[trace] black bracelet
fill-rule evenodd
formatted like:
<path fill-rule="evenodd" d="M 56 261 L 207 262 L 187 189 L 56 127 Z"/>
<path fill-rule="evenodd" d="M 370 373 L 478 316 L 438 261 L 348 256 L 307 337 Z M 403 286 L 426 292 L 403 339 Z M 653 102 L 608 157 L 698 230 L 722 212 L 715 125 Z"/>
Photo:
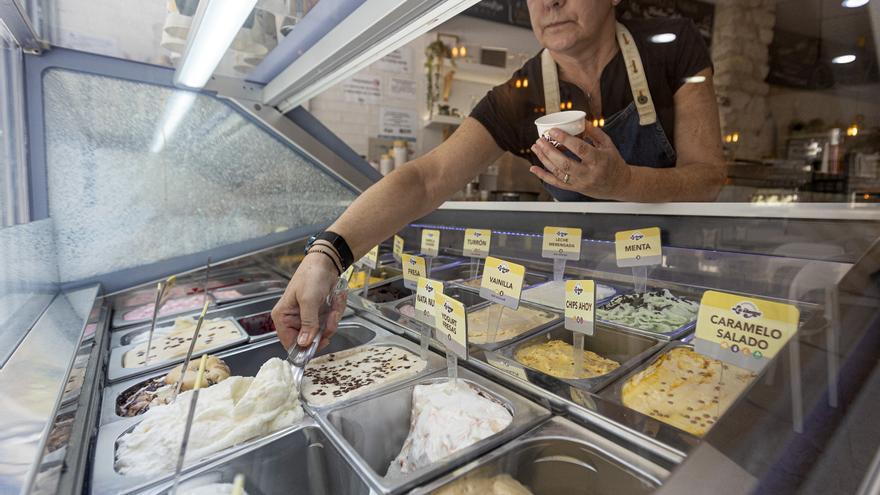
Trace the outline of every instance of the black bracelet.
<path fill-rule="evenodd" d="M 323 250 L 319 249 L 313 249 L 315 250 L 311 250 L 306 254 L 316 253 L 320 253 L 328 257 L 331 261 L 335 269 L 337 269 L 339 275 L 341 276 L 342 272 L 335 259 L 327 252 Z"/>
<path fill-rule="evenodd" d="M 346 269 L 354 263 L 353 254 L 346 240 L 340 235 L 330 231 L 325 231 L 314 236 L 310 241 L 309 245 L 313 244 L 316 240 L 323 240 L 328 242 L 335 250 L 339 254 L 342 271 Z"/>

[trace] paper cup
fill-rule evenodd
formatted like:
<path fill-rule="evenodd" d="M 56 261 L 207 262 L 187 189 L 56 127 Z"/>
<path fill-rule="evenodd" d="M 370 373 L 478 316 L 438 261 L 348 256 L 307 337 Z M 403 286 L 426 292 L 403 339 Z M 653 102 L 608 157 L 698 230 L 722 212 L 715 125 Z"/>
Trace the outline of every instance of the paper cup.
<path fill-rule="evenodd" d="M 586 113 L 582 111 L 564 111 L 546 115 L 535 120 L 535 124 L 537 128 L 539 136 L 545 139 L 557 147 L 561 144 L 550 138 L 548 132 L 554 128 L 564 131 L 573 136 L 582 137 L 585 131 L 585 123 Z"/>

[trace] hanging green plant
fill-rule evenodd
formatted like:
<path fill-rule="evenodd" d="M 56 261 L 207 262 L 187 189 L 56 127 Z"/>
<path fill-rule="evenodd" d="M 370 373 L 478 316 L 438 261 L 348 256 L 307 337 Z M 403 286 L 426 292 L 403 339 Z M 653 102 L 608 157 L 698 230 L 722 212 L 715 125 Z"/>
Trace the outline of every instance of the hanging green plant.
<path fill-rule="evenodd" d="M 433 108 L 435 103 L 440 100 L 441 88 L 440 84 L 442 71 L 445 60 L 449 60 L 452 67 L 456 66 L 455 61 L 448 56 L 448 47 L 441 40 L 435 40 L 428 45 L 425 50 L 426 60 L 425 64 L 427 79 L 427 96 L 426 96 L 428 111 L 433 113 Z"/>

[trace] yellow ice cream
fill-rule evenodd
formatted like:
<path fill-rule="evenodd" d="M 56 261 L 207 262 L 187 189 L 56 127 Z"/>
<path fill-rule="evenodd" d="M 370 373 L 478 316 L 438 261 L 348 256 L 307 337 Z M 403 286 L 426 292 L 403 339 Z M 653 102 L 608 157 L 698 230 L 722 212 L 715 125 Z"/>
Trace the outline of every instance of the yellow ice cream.
<path fill-rule="evenodd" d="M 366 272 L 360 271 L 362 272 L 357 272 L 352 275 L 348 285 L 349 288 L 352 289 L 363 288 L 366 276 Z M 370 276 L 369 281 L 371 286 L 384 280 L 382 277 Z"/>
<path fill-rule="evenodd" d="M 613 360 L 605 358 L 588 350 L 584 350 L 584 368 L 575 372 L 573 358 L 573 346 L 561 340 L 552 340 L 537 344 L 531 345 L 518 349 L 515 354 L 516 360 L 529 367 L 558 378 L 571 379 L 593 378 L 606 374 L 618 368 L 620 364 Z"/>
<path fill-rule="evenodd" d="M 623 386 L 622 401 L 628 407 L 697 436 L 703 436 L 718 420 L 755 377 L 755 373 L 700 355 L 690 348 L 678 347 L 664 354 L 647 368 L 630 378 Z"/>
<path fill-rule="evenodd" d="M 494 342 L 500 342 L 511 339 L 557 318 L 555 313 L 523 306 L 520 306 L 516 311 L 509 308 L 504 308 L 500 324 L 497 331 Z M 489 328 L 490 322 L 494 326 L 499 313 L 499 304 L 491 304 L 484 308 L 468 313 L 467 317 L 468 323 L 468 340 L 473 343 L 480 344 L 489 343 Z"/>
<path fill-rule="evenodd" d="M 497 476 L 489 478 L 471 477 L 460 480 L 441 488 L 434 493 L 434 495 L 532 495 L 531 491 L 509 475 L 507 474 L 502 474 Z"/>

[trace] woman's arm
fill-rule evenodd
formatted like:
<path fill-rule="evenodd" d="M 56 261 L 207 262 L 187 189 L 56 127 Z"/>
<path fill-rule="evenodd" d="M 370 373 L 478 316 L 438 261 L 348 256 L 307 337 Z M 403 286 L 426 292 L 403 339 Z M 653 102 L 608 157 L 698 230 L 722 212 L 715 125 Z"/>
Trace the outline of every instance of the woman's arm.
<path fill-rule="evenodd" d="M 696 75 L 707 77 L 703 83 L 684 84 L 674 95 L 675 115 L 675 148 L 678 156 L 675 168 L 657 168 L 629 165 L 622 158 L 610 138 L 603 132 L 587 123 L 586 133 L 593 145 L 557 130 L 551 131 L 551 137 L 560 142 L 580 158 L 580 162 L 569 159 L 545 140 L 539 138 L 532 150 L 547 168 L 531 167 L 530 171 L 546 182 L 563 189 L 575 191 L 600 199 L 640 202 L 713 201 L 717 196 L 727 175 L 721 145 L 719 116 L 712 83 L 712 69 L 706 69 Z M 563 182 L 567 174 L 569 183 Z"/>
<path fill-rule="evenodd" d="M 648 167 L 631 167 L 631 185 L 623 194 L 622 200 L 663 202 L 668 201 L 715 201 L 726 179 L 726 168 L 722 148 L 719 114 L 713 86 L 711 69 L 705 69 L 696 75 L 706 77 L 705 82 L 684 84 L 674 95 L 675 117 L 675 148 L 677 156 L 676 168 L 667 169 L 652 169 Z"/>
<path fill-rule="evenodd" d="M 329 229 L 346 239 L 356 259 L 412 221 L 434 210 L 455 192 L 460 190 L 470 181 L 503 154 L 486 128 L 475 119 L 467 117 L 449 139 L 424 156 L 409 162 L 374 185 L 360 195 Z"/>
<path fill-rule="evenodd" d="M 467 118 L 448 140 L 424 156 L 405 164 L 361 194 L 329 229 L 343 237 L 349 245 L 356 260 L 363 256 L 367 251 L 399 230 L 409 222 L 422 216 L 433 210 L 497 159 L 502 152 L 488 131 L 475 119 Z M 272 311 L 272 317 L 282 345 L 289 350 L 295 341 L 301 346 L 309 345 L 318 330 L 320 322 L 319 311 L 338 277 L 337 269 L 329 257 L 317 252 L 305 256 L 281 298 Z M 320 346 L 325 346 L 337 328 L 337 323 L 344 309 L 344 301 L 337 301 L 327 319 L 327 324 Z"/>

